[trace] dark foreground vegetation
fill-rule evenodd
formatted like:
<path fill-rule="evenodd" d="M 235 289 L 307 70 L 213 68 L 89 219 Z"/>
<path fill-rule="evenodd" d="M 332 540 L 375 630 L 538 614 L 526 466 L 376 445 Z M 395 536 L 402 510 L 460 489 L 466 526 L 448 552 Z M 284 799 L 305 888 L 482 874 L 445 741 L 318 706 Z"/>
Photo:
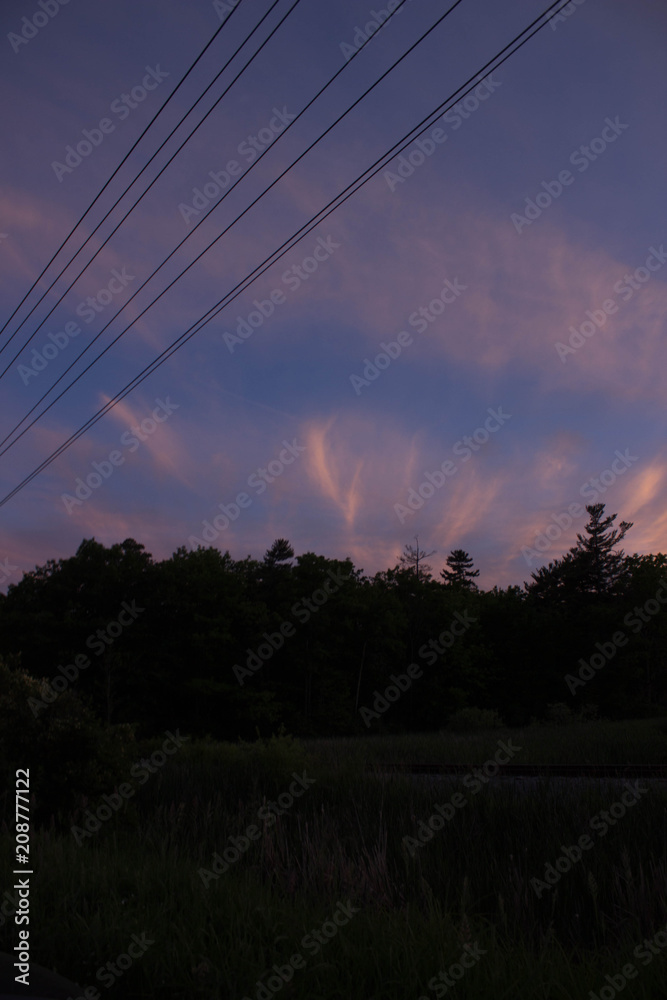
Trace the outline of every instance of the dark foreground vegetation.
<path fill-rule="evenodd" d="M 667 916 L 666 790 L 653 785 L 620 815 L 623 782 L 563 785 L 551 780 L 530 787 L 488 781 L 478 791 L 465 777 L 435 782 L 366 771 L 365 765 L 399 757 L 486 763 L 508 742 L 526 762 L 667 762 L 667 719 L 546 725 L 455 734 L 299 742 L 286 737 L 240 745 L 188 740 L 161 764 L 162 739 L 131 746 L 127 761 L 143 758 L 152 770 L 146 781 L 128 765 L 105 790 L 46 821 L 32 832 L 34 960 L 110 997 L 175 1000 L 263 1000 L 275 996 L 303 1000 L 398 1000 L 440 997 L 451 966 L 454 984 L 464 955 L 471 965 L 447 996 L 522 1000 L 588 1000 L 631 964 L 636 970 L 628 997 L 651 1000 L 662 995 Z M 107 964 L 126 951 L 132 936 L 151 943 L 120 979 L 110 982 Z M 15 939 L 9 884 L 0 929 L 0 949 L 10 951 Z M 445 814 L 456 792 L 465 801 L 428 836 L 428 819 Z M 7 831 L 0 836 L 3 871 L 11 871 L 12 839 Z M 124 782 L 135 789 L 117 810 L 105 806 Z M 587 833 L 591 842 L 577 861 L 576 846 Z"/>
<path fill-rule="evenodd" d="M 279 538 L 261 561 L 236 561 L 214 549 L 182 550 L 158 563 L 133 539 L 109 548 L 87 539 L 73 557 L 36 568 L 0 598 L 0 799 L 0 952 L 11 953 L 17 942 L 13 781 L 19 767 L 30 774 L 31 959 L 78 982 L 89 1000 L 104 996 L 148 1000 L 399 1000 L 448 996 L 518 1000 L 609 1000 L 629 984 L 634 998 L 662 997 L 667 949 L 667 791 L 661 782 L 506 781 L 490 777 L 499 763 L 667 764 L 666 556 L 626 556 L 617 546 L 631 526 L 592 504 L 584 533 L 564 557 L 535 572 L 527 586 L 480 591 L 470 555 L 455 549 L 437 581 L 419 548 L 408 547 L 398 566 L 369 578 L 351 564 L 310 553 L 296 557 L 289 543 Z M 387 773 L 385 763 L 399 762 L 471 763 L 471 773 L 445 779 Z"/>

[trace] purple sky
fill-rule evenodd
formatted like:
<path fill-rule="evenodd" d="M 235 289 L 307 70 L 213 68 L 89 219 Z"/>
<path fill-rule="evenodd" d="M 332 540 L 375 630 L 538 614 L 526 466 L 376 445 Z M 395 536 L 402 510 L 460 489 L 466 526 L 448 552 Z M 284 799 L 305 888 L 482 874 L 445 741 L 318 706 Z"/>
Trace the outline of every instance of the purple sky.
<path fill-rule="evenodd" d="M 350 558 L 368 574 L 392 566 L 416 534 L 437 574 L 451 548 L 467 548 L 481 570 L 480 585 L 520 583 L 540 564 L 565 552 L 586 521 L 581 505 L 599 500 L 634 525 L 625 542 L 626 552 L 667 551 L 664 320 L 667 297 L 665 195 L 667 66 L 664 57 L 667 9 L 656 0 L 584 0 L 531 40 L 466 99 L 319 225 L 0 510 L 0 587 L 41 563 L 73 554 L 84 536 L 111 544 L 133 536 L 159 559 L 200 539 L 240 557 L 260 557 L 276 537 L 288 537 L 296 550 Z M 9 338 L 38 297 L 34 293 L 0 337 L 0 427 L 5 438 L 214 203 L 217 208 L 40 405 L 33 417 L 444 12 L 436 0 L 410 0 L 288 132 L 283 130 L 348 58 L 380 2 L 302 0 L 42 326 L 37 324 L 226 85 L 260 42 L 247 45 L 11 342 Z M 225 4 L 188 0 L 86 0 L 5 0 L 2 6 L 0 220 L 0 312 L 3 323 L 220 24 Z M 547 8 L 547 0 L 466 0 L 225 235 L 0 460 L 3 497 L 198 318 Z M 58 262 L 62 267 L 268 8 L 269 0 L 243 0 L 204 57 L 101 197 Z M 283 0 L 256 35 L 261 40 L 292 4 Z M 92 475 L 89 497 L 74 491 Z"/>

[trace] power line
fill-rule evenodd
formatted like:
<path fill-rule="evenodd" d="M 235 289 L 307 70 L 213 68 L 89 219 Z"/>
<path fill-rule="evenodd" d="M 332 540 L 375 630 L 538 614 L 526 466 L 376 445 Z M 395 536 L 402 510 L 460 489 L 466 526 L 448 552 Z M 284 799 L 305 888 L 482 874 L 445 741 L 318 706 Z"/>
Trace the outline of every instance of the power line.
<path fill-rule="evenodd" d="M 111 324 L 139 293 L 146 285 L 180 248 L 193 234 L 196 230 L 208 217 L 237 185 L 242 178 L 238 178 L 228 189 L 222 196 L 216 204 L 211 206 L 211 207 L 205 215 L 201 218 L 190 232 L 174 249 L 158 268 L 154 270 L 151 274 L 121 308 L 116 312 L 102 329 L 91 341 L 77 357 L 59 377 L 53 384 L 31 408 L 25 416 L 20 420 L 18 424 L 14 426 L 0 443 L 0 446 L 4 445 L 13 434 L 15 433 L 34 411 L 46 398 L 49 394 L 59 383 L 75 365 L 80 359 L 93 345 L 102 335 Z M 193 266 L 208 249 L 230 229 L 247 211 L 254 206 L 254 205 L 272 186 L 280 180 L 282 176 L 298 162 L 301 157 L 300 157 L 289 166 L 272 184 L 246 208 L 244 212 L 239 216 L 216 238 L 199 256 L 195 258 L 187 268 L 162 291 L 146 308 L 140 315 L 136 317 L 132 324 L 125 328 L 108 346 L 95 360 L 92 364 L 87 366 L 70 384 L 64 392 L 66 393 L 99 359 L 109 348 L 115 344 L 117 340 L 124 335 L 137 320 L 143 316 L 147 309 L 151 308 L 160 297 L 166 293 L 173 284 L 183 276 L 189 268 Z M 274 145 L 289 129 L 308 109 L 337 77 L 341 73 L 342 73 L 347 66 L 363 49 L 370 39 L 367 39 L 358 49 L 343 67 L 341 67 L 333 77 L 318 92 L 299 113 L 292 122 L 288 123 L 285 129 L 280 134 L 272 145 Z M 0 451 L 0 456 L 17 442 L 23 435 L 36 421 L 32 421 L 24 430 L 23 432 L 16 437 L 4 451 Z M 242 176 L 247 176 L 250 172 L 259 162 L 271 147 L 267 147 L 253 163 L 250 169 Z M 390 19 L 407 0 L 400 0 L 400 2 L 394 10 L 382 24 L 378 30 L 381 30 L 385 23 L 387 23 Z M 61 398 L 64 393 L 62 393 L 48 405 L 36 419 L 37 420 L 41 418 L 51 407 L 56 402 Z M 289 15 L 296 5 L 296 2 L 284 17 L 279 23 L 274 30 L 275 31 L 283 22 L 285 18 Z M 457 6 L 463 0 L 458 0 L 453 6 Z M 309 147 L 302 155 L 303 156 L 313 147 Z M 440 20 L 444 19 L 447 14 L 445 14 Z M 360 100 L 366 95 L 362 95 Z M 390 67 L 389 73 L 393 67 Z M 300 0 L 296 0 L 297 4 Z M 440 22 L 436 22 L 435 26 Z M 338 123 L 335 121 L 334 125 Z M 236 81 L 232 81 L 233 84 Z M 334 126 L 329 127 L 333 128 Z M 323 136 L 318 137 L 322 138 Z"/>
<path fill-rule="evenodd" d="M 168 97 L 151 120 L 115 169 L 93 201 L 84 212 L 60 246 L 53 255 L 22 299 L 0 329 L 0 336 L 3 333 L 8 325 L 47 272 L 49 268 L 66 245 L 71 237 L 109 185 L 124 164 L 157 119 L 162 113 L 181 86 L 219 34 L 228 22 L 232 15 L 240 5 L 241 0 L 239 2 L 222 24 L 218 28 L 209 41 L 199 54 Z M 108 212 L 88 238 L 77 253 L 63 269 L 58 276 L 19 325 L 7 342 L 0 347 L 0 354 L 6 348 L 21 327 L 30 316 L 66 270 L 97 230 L 107 217 L 109 213 Z M 134 180 L 128 187 L 122 196 L 127 192 L 134 182 Z M 31 341 L 27 341 L 25 346 Z M 4 376 L 4 371 L 0 377 Z"/>
<path fill-rule="evenodd" d="M 55 310 L 74 285 L 102 251 L 112 237 L 178 154 L 184 146 L 204 122 L 235 83 L 250 65 L 273 34 L 300 1 L 296 1 L 287 13 L 227 87 L 200 121 L 162 167 L 155 177 L 127 211 L 94 254 L 62 293 L 50 310 L 39 323 L 29 338 L 19 349 L 0 375 L 1 380 Z M 183 122 L 189 115 L 254 34 L 281 0 L 273 0 L 272 5 L 250 32 L 192 106 L 181 118 L 141 170 L 125 189 L 88 237 L 76 253 L 63 268 L 53 282 L 20 323 L 4 345 L 0 346 L 0 355 L 11 342 L 21 328 L 82 251 L 110 215 L 174 134 Z M 101 191 L 87 210 L 82 219 L 93 206 L 102 193 Z M 6 328 L 7 323 L 0 332 Z"/>
<path fill-rule="evenodd" d="M 505 62 L 548 23 L 550 18 L 543 20 L 559 3 L 564 5 L 570 0 L 556 0 L 548 7 L 508 44 L 460 87 L 450 95 L 416 126 L 360 175 L 259 265 L 167 348 L 89 419 L 11 491 L 0 500 L 1 508 L 113 408 L 167 360 L 251 284 L 290 250 L 316 227 L 350 198 L 397 155 L 404 150 L 420 135 L 427 131 L 441 115 L 445 106 L 465 96 L 479 84 L 479 77 L 487 71 L 492 72 Z"/>
<path fill-rule="evenodd" d="M 132 322 L 122 330 L 92 362 L 83 369 L 61 393 L 57 396 L 7 445 L 0 452 L 0 457 L 17 443 L 30 428 L 84 376 L 167 291 L 178 281 L 242 218 L 318 143 L 344 118 L 430 34 L 464 0 L 455 0 L 454 4 L 401 55 L 393 64 L 287 167 L 215 238 L 138 314 Z M 197 223 L 193 229 L 171 252 L 105 325 L 53 384 L 0 442 L 0 446 L 4 445 L 67 374 L 102 335 L 105 331 L 180 248 L 241 180 L 251 172 L 247 172 L 236 181 Z M 283 130 L 272 145 L 273 147 L 349 65 L 353 58 L 361 52 L 370 39 L 367 39 L 346 64 L 341 67 Z M 271 147 L 267 147 L 254 162 L 255 167 Z M 402 0 L 392 13 L 391 17 L 406 0 Z M 380 27 L 378 31 L 388 22 L 388 17 Z"/>

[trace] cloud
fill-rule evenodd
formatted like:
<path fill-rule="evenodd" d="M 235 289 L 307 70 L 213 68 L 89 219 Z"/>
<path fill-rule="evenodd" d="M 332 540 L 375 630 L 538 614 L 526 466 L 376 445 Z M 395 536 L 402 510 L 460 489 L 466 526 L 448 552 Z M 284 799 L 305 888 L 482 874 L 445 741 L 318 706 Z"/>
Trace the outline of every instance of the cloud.
<path fill-rule="evenodd" d="M 344 215 L 342 230 L 346 261 L 339 314 L 373 344 L 404 329 L 415 332 L 408 320 L 412 313 L 436 299 L 446 278 L 459 281 L 468 287 L 423 334 L 416 333 L 409 363 L 426 364 L 440 358 L 498 374 L 531 374 L 543 393 L 586 392 L 591 386 L 629 401 L 663 398 L 665 389 L 663 319 L 667 305 L 667 286 L 660 270 L 634 291 L 624 278 L 645 265 L 650 247 L 633 259 L 615 257 L 602 246 L 589 247 L 561 222 L 545 216 L 519 236 L 509 221 L 472 189 L 462 191 L 455 204 L 409 200 L 397 220 L 395 211 L 375 219 L 372 241 L 364 235 L 365 216 Z M 569 341 L 571 325 L 578 329 L 592 310 L 598 316 L 604 302 L 613 299 L 618 311 L 604 320 L 602 328 L 562 364 L 555 343 Z M 409 267 L 397 267 L 397 258 L 409 261 Z"/>
<path fill-rule="evenodd" d="M 330 432 L 335 421 L 335 416 L 325 423 L 313 422 L 308 429 L 306 436 L 308 452 L 308 470 L 323 496 L 332 502 L 342 516 L 347 529 L 354 528 L 355 521 L 363 496 L 360 486 L 360 479 L 365 463 L 362 457 L 353 458 L 353 470 L 349 469 L 351 457 L 344 441 L 339 436 L 336 441 Z"/>
<path fill-rule="evenodd" d="M 625 539 L 624 546 L 626 551 L 637 551 L 641 553 L 667 553 L 667 513 L 664 502 L 665 490 L 667 483 L 667 455 L 663 450 L 661 454 L 655 456 L 646 467 L 637 470 L 635 474 L 623 484 L 625 488 L 618 506 L 620 513 L 619 519 L 635 522 Z M 618 509 L 615 503 L 613 510 Z"/>

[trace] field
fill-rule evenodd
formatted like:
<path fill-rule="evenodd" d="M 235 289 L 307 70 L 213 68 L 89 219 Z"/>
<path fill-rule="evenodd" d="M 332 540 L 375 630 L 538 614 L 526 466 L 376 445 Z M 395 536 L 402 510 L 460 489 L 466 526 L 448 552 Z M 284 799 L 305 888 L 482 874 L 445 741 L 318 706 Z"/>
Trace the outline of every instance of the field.
<path fill-rule="evenodd" d="M 611 998 L 628 983 L 627 997 L 650 999 L 663 995 L 667 914 L 667 789 L 657 785 L 611 783 L 539 783 L 528 793 L 513 783 L 485 780 L 484 773 L 435 782 L 381 774 L 381 764 L 392 760 L 469 762 L 479 768 L 503 747 L 514 748 L 514 763 L 667 763 L 667 719 L 616 723 L 600 722 L 454 734 L 296 742 L 287 737 L 242 746 L 186 741 L 176 754 L 129 779 L 136 791 L 131 797 L 83 803 L 78 813 L 33 832 L 32 959 L 106 996 L 200 1000 L 284 997 L 296 1000 L 400 1000 L 448 996 L 520 1000 Z M 11 919 L 0 918 L 0 950 L 12 950 L 17 932 Z M 136 935 L 138 957 L 123 972 L 114 962 Z M 12 839 L 4 826 L 0 847 L 11 872 Z M 140 747 L 147 759 L 159 742 Z"/>

